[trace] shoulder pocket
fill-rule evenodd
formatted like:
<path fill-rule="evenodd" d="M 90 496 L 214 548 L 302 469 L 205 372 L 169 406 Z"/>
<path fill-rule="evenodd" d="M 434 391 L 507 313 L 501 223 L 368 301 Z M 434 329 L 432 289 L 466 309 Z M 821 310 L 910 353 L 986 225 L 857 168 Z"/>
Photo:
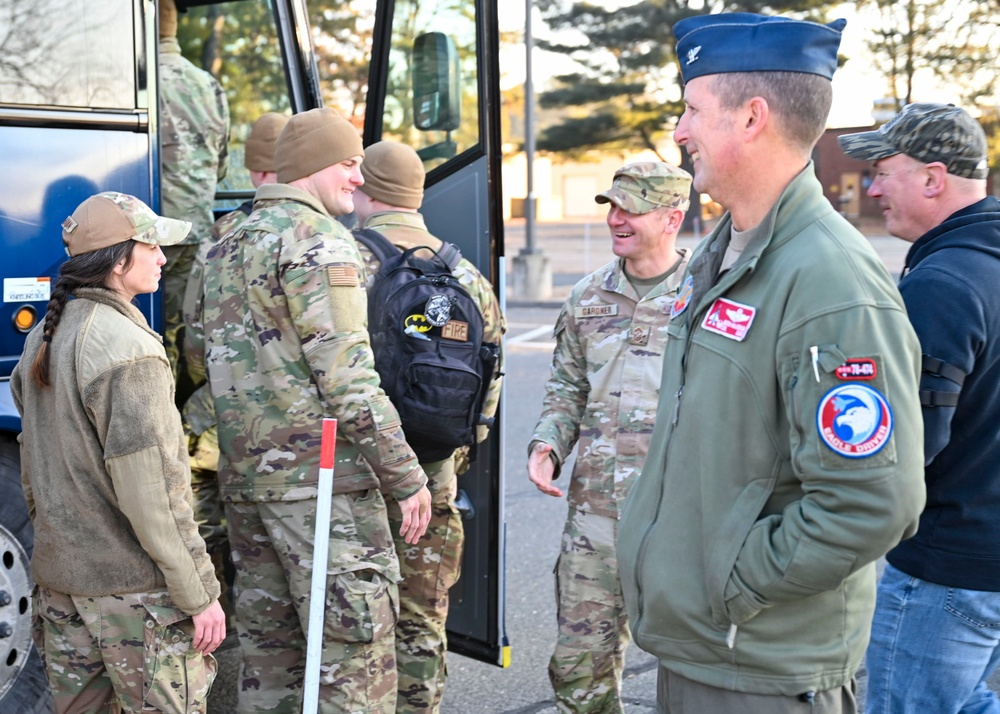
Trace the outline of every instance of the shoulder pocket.
<path fill-rule="evenodd" d="M 806 444 L 815 441 L 821 467 L 828 469 L 865 469 L 893 464 L 897 461 L 893 432 L 894 423 L 888 383 L 881 371 L 884 361 L 881 354 L 847 356 L 834 345 L 811 347 L 810 353 L 802 357 L 791 384 L 793 405 L 797 424 L 804 432 Z"/>

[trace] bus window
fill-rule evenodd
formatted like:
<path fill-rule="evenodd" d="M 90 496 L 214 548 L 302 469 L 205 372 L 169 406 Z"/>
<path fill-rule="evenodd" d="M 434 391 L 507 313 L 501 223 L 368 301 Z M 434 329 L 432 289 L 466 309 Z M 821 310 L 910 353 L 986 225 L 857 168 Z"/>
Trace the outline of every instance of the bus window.
<path fill-rule="evenodd" d="M 116 109 L 133 110 L 137 105 L 135 62 L 135 36 L 133 30 L 133 4 L 114 0 L 95 0 L 91 2 L 67 2 L 63 0 L 0 0 L 0 104 L 13 105 L 57 106 L 69 108 Z"/>
<path fill-rule="evenodd" d="M 397 140 L 418 150 L 428 170 L 480 143 L 478 57 L 475 13 L 472 4 L 457 4 L 448 0 L 397 0 L 394 10 L 386 94 L 383 113 L 383 138 Z"/>
<path fill-rule="evenodd" d="M 190 7 L 178 15 L 178 39 L 184 56 L 216 77 L 225 90 L 230 112 L 229 171 L 218 187 L 219 192 L 254 191 L 249 175 L 243 164 L 244 146 L 254 121 L 266 112 L 291 113 L 288 81 L 281 50 L 274 12 L 268 0 L 238 0 Z M 237 204 L 239 200 L 225 202 L 230 207 Z"/>
<path fill-rule="evenodd" d="M 367 123 L 381 126 L 381 137 L 413 146 L 422 157 L 428 170 L 480 143 L 478 55 L 476 28 L 476 9 L 479 3 L 444 0 L 397 0 L 392 5 L 391 44 L 386 65 L 385 94 L 380 123 L 367 116 L 369 68 L 376 14 L 376 0 L 325 0 L 310 3 L 310 26 L 325 104 L 338 110 L 360 129 Z"/>

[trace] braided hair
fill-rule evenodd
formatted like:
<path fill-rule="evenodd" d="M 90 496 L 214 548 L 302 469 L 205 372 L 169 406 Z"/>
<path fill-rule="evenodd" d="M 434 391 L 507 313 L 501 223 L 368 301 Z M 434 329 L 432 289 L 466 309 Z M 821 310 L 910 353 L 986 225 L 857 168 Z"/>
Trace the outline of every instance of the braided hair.
<path fill-rule="evenodd" d="M 36 387 L 43 388 L 50 385 L 50 344 L 70 295 L 80 288 L 100 288 L 107 289 L 107 283 L 116 265 L 123 262 L 126 271 L 131 264 L 135 241 L 127 240 L 117 244 L 72 257 L 61 265 L 59 277 L 53 289 L 47 306 L 43 330 L 42 344 L 33 361 L 30 370 L 30 375 Z"/>

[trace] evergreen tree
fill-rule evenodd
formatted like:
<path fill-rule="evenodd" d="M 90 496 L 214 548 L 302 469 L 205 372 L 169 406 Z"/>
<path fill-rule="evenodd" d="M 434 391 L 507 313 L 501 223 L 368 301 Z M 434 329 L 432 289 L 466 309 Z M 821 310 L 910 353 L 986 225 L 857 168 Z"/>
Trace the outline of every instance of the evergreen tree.
<path fill-rule="evenodd" d="M 571 57 L 580 69 L 554 78 L 555 86 L 539 94 L 538 103 L 544 109 L 562 108 L 562 120 L 541 130 L 537 144 L 540 150 L 576 153 L 595 148 L 639 151 L 647 148 L 660 156 L 659 148 L 668 130 L 672 129 L 683 110 L 681 78 L 677 68 L 676 43 L 671 27 L 679 20 L 695 15 L 734 11 L 782 14 L 824 22 L 826 10 L 837 3 L 826 0 L 775 0 L 766 3 L 749 0 L 643 0 L 618 7 L 581 0 L 537 0 L 542 15 L 558 40 L 538 41 L 539 48 Z M 682 151 L 682 167 L 691 172 L 690 158 Z M 692 207 L 700 206 L 700 196 L 692 189 Z M 698 211 L 688 212 L 686 229 Z"/>

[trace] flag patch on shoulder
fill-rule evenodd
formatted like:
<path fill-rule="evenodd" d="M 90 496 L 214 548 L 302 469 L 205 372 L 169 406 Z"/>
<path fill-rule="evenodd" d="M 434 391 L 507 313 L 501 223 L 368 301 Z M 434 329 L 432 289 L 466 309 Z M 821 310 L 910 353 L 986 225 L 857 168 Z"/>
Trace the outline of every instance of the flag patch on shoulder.
<path fill-rule="evenodd" d="M 327 266 L 328 279 L 331 286 L 340 286 L 357 287 L 359 283 L 357 268 L 353 265 L 347 264 L 339 264 Z"/>

